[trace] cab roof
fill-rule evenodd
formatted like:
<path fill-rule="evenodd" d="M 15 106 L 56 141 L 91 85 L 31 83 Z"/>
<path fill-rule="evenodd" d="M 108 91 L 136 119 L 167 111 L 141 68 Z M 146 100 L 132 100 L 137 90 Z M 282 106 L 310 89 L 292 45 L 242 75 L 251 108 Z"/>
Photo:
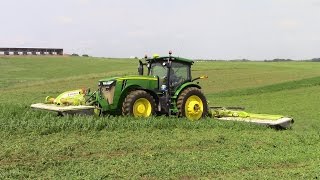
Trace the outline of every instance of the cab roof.
<path fill-rule="evenodd" d="M 188 59 L 179 57 L 171 56 L 171 60 L 174 62 L 177 62 L 186 63 L 191 65 L 195 62 L 192 60 Z M 147 59 L 145 60 L 150 63 L 161 61 L 167 61 L 170 56 L 161 56 L 163 57 L 159 57 Z"/>

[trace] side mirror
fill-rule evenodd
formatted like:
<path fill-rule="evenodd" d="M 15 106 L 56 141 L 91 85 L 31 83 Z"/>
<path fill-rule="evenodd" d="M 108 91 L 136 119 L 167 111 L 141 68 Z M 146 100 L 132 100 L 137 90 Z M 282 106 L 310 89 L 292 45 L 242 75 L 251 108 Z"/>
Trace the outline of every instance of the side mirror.
<path fill-rule="evenodd" d="M 144 69 L 143 64 L 141 60 L 139 60 L 138 73 L 139 75 L 143 75 L 144 71 Z"/>
<path fill-rule="evenodd" d="M 190 81 L 193 81 L 201 79 L 208 79 L 208 76 L 207 75 L 203 75 L 203 76 L 198 77 Z"/>

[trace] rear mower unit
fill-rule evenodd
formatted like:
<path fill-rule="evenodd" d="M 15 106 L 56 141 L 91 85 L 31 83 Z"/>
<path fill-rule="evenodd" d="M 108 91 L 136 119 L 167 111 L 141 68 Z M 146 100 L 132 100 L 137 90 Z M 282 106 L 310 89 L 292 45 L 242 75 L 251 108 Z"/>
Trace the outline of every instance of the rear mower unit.
<path fill-rule="evenodd" d="M 162 57 L 156 56 L 149 58 L 145 57 L 145 62 L 139 61 L 138 71 L 139 75 L 106 78 L 99 81 L 98 90 L 91 92 L 90 89 L 86 90 L 76 90 L 63 93 L 56 98 L 51 97 L 47 97 L 45 103 L 32 104 L 31 108 L 58 112 L 60 114 L 89 114 L 102 115 L 106 114 L 115 115 L 121 115 L 139 117 L 148 117 L 154 115 L 161 115 L 185 117 L 191 120 L 198 120 L 208 115 L 217 119 L 224 119 L 229 117 L 229 120 L 243 120 L 256 123 L 257 119 L 261 120 L 261 124 L 272 125 L 284 117 L 278 118 L 262 117 L 249 118 L 254 114 L 247 113 L 247 116 L 238 116 L 239 112 L 235 112 L 227 109 L 208 108 L 208 104 L 206 98 L 202 92 L 198 80 L 207 78 L 207 76 L 198 77 L 193 79 L 191 75 L 191 67 L 194 61 L 188 59 L 172 56 L 170 51 L 169 56 Z M 292 118 L 287 118 L 285 122 L 278 123 L 285 128 L 289 127 L 293 121 Z M 241 115 L 246 113 L 242 111 Z"/>

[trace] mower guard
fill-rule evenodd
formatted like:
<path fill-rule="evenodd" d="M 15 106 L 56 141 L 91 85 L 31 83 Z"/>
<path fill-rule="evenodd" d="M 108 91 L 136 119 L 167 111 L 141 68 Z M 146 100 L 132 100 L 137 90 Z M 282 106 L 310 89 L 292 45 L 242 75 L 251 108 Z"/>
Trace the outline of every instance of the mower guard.
<path fill-rule="evenodd" d="M 65 115 L 69 114 L 72 115 L 76 114 L 87 115 L 93 115 L 94 113 L 95 106 L 77 105 L 79 106 L 63 106 L 54 104 L 36 103 L 38 104 L 33 104 L 32 103 L 31 108 L 39 110 L 42 110 L 56 112 L 60 115 Z"/>
<path fill-rule="evenodd" d="M 270 127 L 278 129 L 286 129 L 290 128 L 293 122 L 293 119 L 289 117 L 284 117 L 276 120 L 258 119 L 245 118 L 233 117 L 220 117 L 222 118 L 217 118 L 218 120 L 235 121 L 239 121 L 252 123 L 269 126 Z"/>
<path fill-rule="evenodd" d="M 294 122 L 294 121 L 291 117 L 287 117 L 282 115 L 259 114 L 254 113 L 250 113 L 243 111 L 243 108 L 239 108 L 242 110 L 237 109 L 219 108 L 215 108 L 211 107 L 209 113 L 210 111 L 209 115 L 214 118 L 219 120 L 232 121 L 239 121 L 252 123 L 256 124 L 263 125 L 278 129 L 287 129 L 291 127 Z"/>

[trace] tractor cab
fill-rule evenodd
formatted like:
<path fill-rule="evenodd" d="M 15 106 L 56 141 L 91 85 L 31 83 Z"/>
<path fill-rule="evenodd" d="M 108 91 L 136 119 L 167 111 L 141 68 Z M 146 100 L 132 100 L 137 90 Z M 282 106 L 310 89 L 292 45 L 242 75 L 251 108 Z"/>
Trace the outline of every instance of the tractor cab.
<path fill-rule="evenodd" d="M 147 72 L 145 77 L 151 78 L 157 78 L 158 87 L 152 90 L 157 92 L 155 92 L 156 106 L 160 107 L 158 108 L 158 114 L 165 114 L 170 115 L 174 114 L 180 116 L 184 116 L 192 120 L 197 120 L 204 116 L 208 113 L 207 102 L 205 97 L 201 91 L 201 87 L 196 83 L 192 82 L 198 79 L 202 79 L 206 77 L 199 77 L 192 80 L 191 73 L 191 66 L 194 62 L 191 60 L 183 58 L 171 56 L 172 52 L 169 52 L 169 56 L 160 57 L 157 55 L 152 58 L 145 57 L 146 63 L 140 62 L 138 69 L 139 75 L 144 75 L 144 66 L 148 67 L 147 68 Z"/>
<path fill-rule="evenodd" d="M 146 65 L 148 69 L 147 74 L 149 76 L 154 76 L 158 78 L 159 80 L 159 89 L 162 90 L 171 89 L 169 90 L 174 91 L 183 84 L 187 82 L 191 82 L 192 77 L 191 76 L 191 66 L 194 62 L 191 60 L 183 58 L 171 56 L 170 52 L 169 56 L 161 57 L 157 56 L 157 55 L 152 58 L 146 58 L 146 64 L 143 64 L 140 60 L 139 73 L 141 75 L 143 75 L 143 65 Z"/>

